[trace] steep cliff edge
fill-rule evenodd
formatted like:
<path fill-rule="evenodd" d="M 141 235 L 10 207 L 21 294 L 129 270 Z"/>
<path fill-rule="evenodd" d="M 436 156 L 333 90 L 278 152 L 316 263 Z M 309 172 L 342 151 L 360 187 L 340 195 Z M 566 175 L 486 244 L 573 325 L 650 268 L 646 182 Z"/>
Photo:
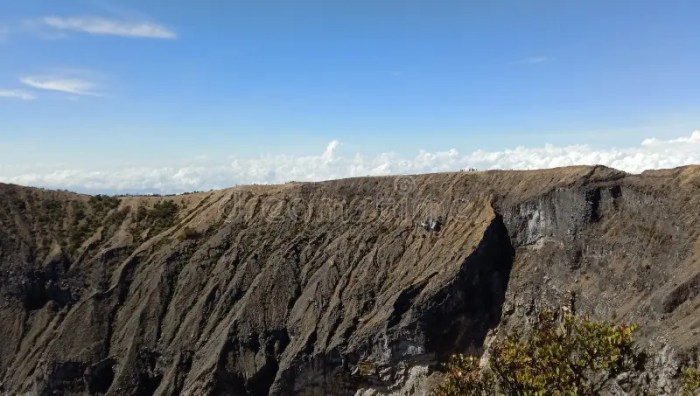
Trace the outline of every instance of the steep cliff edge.
<path fill-rule="evenodd" d="M 529 317 L 543 305 L 570 305 L 601 318 L 629 321 L 642 324 L 644 340 L 658 350 L 682 353 L 700 344 L 700 166 L 630 175 L 603 167 L 573 167 L 541 171 L 515 172 L 473 172 L 340 180 L 318 183 L 291 183 L 279 186 L 252 186 L 170 197 L 122 197 L 118 200 L 0 184 L 0 392 L 37 394 L 260 395 L 416 392 L 426 387 L 432 365 L 452 352 L 481 351 L 495 331 L 527 324 Z M 673 374 L 673 359 L 655 374 L 660 390 Z"/>

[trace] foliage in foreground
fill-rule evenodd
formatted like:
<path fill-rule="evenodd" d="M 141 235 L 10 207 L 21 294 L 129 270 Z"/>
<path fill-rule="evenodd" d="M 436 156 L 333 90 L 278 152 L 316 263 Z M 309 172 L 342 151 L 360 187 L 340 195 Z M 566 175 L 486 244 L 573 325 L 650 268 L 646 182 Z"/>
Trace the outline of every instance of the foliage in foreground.
<path fill-rule="evenodd" d="M 482 369 L 477 358 L 456 355 L 447 366 L 446 380 L 433 392 L 437 396 L 466 395 L 597 395 L 602 393 L 611 380 L 624 373 L 635 374 L 643 371 L 647 356 L 636 345 L 634 338 L 635 326 L 595 321 L 587 317 L 579 317 L 569 314 L 558 317 L 551 312 L 543 312 L 535 323 L 533 332 L 526 337 L 514 332 L 496 343 L 489 349 L 488 369 Z M 681 395 L 693 395 L 700 387 L 700 370 L 689 369 L 685 373 Z"/>
<path fill-rule="evenodd" d="M 700 369 L 689 368 L 685 370 L 683 380 L 681 394 L 684 396 L 691 396 L 696 395 L 700 393 Z"/>
<path fill-rule="evenodd" d="M 444 382 L 435 390 L 434 395 L 439 396 L 464 395 L 490 395 L 495 393 L 496 385 L 494 381 L 494 377 L 491 372 L 481 370 L 479 366 L 479 359 L 473 356 L 465 356 L 461 355 L 454 355 L 451 360 L 447 365 L 447 376 Z"/>

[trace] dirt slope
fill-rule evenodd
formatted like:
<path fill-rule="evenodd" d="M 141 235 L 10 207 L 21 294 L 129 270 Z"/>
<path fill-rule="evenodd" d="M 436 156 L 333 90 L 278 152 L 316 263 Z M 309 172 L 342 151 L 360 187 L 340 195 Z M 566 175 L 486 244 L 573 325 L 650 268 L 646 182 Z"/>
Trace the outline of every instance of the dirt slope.
<path fill-rule="evenodd" d="M 573 305 L 577 311 L 639 323 L 645 329 L 644 340 L 663 352 L 663 369 L 651 373 L 661 393 L 666 388 L 682 355 L 700 343 L 700 166 L 630 175 L 603 167 L 574 167 L 540 171 L 468 172 L 245 187 L 171 197 L 125 197 L 111 199 L 0 184 L 0 391 L 12 394 L 215 395 L 420 393 L 429 383 L 431 365 L 455 351 L 480 351 L 499 329 L 526 325 L 529 317 L 544 305 Z"/>

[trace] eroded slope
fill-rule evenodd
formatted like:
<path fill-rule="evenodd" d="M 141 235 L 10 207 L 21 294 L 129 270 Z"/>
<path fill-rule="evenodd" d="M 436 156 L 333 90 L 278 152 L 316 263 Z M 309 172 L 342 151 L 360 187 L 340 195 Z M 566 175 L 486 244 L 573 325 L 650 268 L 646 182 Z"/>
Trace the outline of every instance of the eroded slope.
<path fill-rule="evenodd" d="M 633 176 L 605 168 L 574 167 L 543 171 L 458 173 L 399 177 L 349 179 L 319 183 L 245 187 L 173 197 L 123 197 L 118 200 L 0 185 L 0 318 L 0 372 L 3 391 L 76 394 L 238 395 L 243 394 L 352 394 L 361 389 L 383 392 L 398 388 L 411 393 L 409 379 L 452 351 L 479 351 L 498 328 L 520 326 L 542 305 L 573 304 L 577 309 L 606 318 L 618 318 L 643 324 L 649 341 L 683 351 L 699 344 L 700 244 L 698 221 L 700 172 L 697 166 Z"/>

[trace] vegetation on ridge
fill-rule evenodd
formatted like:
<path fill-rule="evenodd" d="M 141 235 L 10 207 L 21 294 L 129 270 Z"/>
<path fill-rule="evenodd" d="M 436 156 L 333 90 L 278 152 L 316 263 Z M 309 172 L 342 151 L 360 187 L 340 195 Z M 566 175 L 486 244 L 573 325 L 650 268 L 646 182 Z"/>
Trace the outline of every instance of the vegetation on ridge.
<path fill-rule="evenodd" d="M 142 228 L 150 228 L 150 234 L 155 235 L 173 226 L 177 218 L 177 213 L 179 212 L 180 208 L 178 204 L 171 200 L 161 200 L 153 205 L 150 209 L 144 206 L 139 206 L 136 213 L 135 219 Z"/>
<path fill-rule="evenodd" d="M 69 251 L 75 251 L 91 235 L 107 220 L 107 224 L 111 223 L 115 223 L 122 214 L 109 213 L 114 209 L 118 208 L 121 202 L 119 198 L 105 195 L 98 195 L 90 197 L 87 207 L 83 204 L 77 201 L 71 201 L 73 217 L 73 223 L 69 237 Z"/>

